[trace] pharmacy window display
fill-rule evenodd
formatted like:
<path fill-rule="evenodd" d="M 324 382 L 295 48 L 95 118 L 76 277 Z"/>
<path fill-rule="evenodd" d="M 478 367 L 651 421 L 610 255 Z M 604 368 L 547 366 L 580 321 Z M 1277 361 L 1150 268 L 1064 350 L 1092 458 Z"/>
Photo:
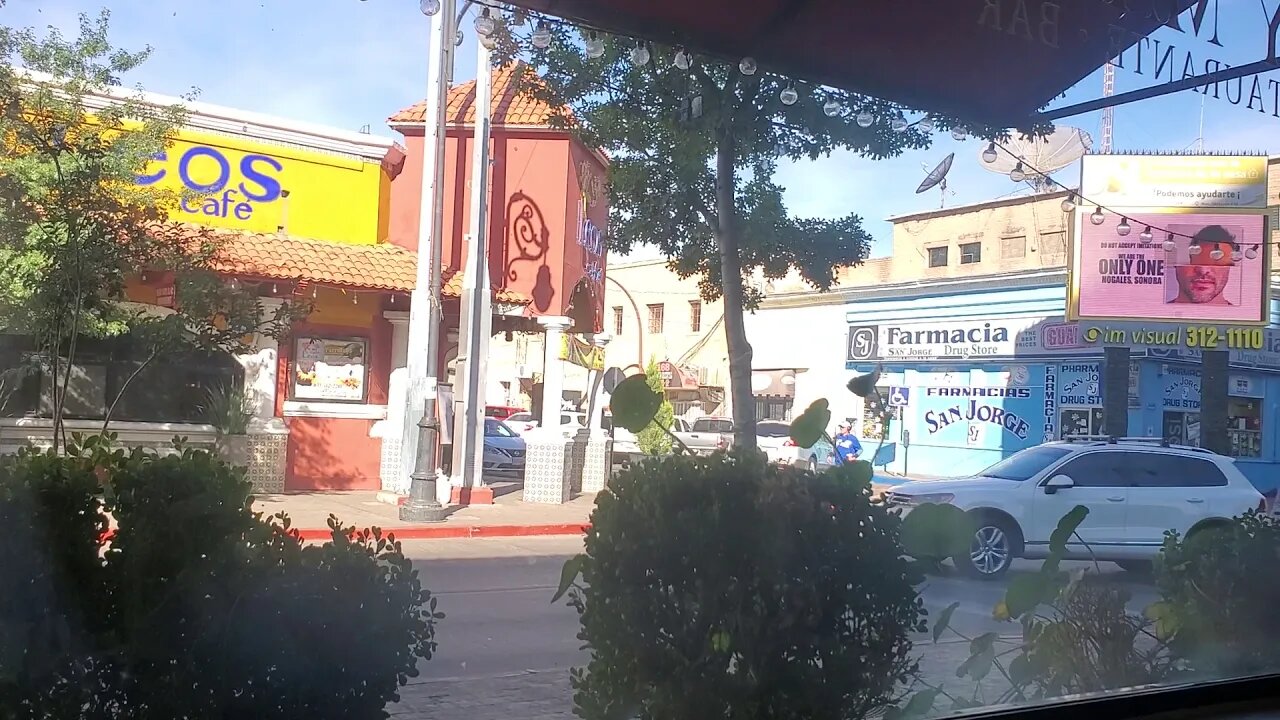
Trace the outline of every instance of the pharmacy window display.
<path fill-rule="evenodd" d="M 291 400 L 300 401 L 346 402 L 361 403 L 365 401 L 367 394 L 368 368 L 367 364 L 368 342 L 366 338 L 339 338 L 299 337 L 296 341 L 292 372 Z"/>
<path fill-rule="evenodd" d="M 1228 435 L 1232 456 L 1240 458 L 1260 458 L 1262 454 L 1262 414 L 1260 398 L 1230 396 L 1228 400 Z"/>

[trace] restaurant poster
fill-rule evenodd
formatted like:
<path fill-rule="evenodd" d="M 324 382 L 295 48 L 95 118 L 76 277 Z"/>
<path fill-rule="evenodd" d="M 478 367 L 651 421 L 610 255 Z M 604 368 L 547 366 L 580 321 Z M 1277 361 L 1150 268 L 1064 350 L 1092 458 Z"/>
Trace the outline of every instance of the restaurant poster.
<path fill-rule="evenodd" d="M 294 400 L 309 400 L 347 402 L 362 402 L 366 399 L 367 383 L 367 340 L 362 338 L 332 338 L 302 337 L 297 339 L 294 359 L 293 396 Z"/>

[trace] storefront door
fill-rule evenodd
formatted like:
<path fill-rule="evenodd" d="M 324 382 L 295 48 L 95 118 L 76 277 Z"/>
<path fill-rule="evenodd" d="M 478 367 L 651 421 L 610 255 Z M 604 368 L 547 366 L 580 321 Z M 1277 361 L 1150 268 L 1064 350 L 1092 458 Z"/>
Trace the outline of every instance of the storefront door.
<path fill-rule="evenodd" d="M 1163 425 L 1162 436 L 1172 444 L 1200 447 L 1200 414 L 1196 412 L 1164 411 L 1163 416 Z"/>

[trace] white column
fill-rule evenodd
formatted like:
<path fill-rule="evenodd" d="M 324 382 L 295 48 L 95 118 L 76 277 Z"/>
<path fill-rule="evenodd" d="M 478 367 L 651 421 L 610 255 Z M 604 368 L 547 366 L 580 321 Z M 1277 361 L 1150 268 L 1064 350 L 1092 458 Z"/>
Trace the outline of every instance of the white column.
<path fill-rule="evenodd" d="M 488 360 L 488 346 L 492 324 L 492 305 L 488 261 L 489 129 L 491 118 L 491 68 L 490 51 L 482 39 L 477 44 L 477 71 L 470 202 L 469 234 L 463 282 L 459 354 L 462 372 L 462 412 L 457 414 L 452 483 L 461 487 L 482 487 L 486 378 L 485 370 Z"/>
<path fill-rule="evenodd" d="M 387 311 L 382 314 L 392 326 L 391 370 L 388 382 L 387 419 L 375 422 L 370 434 L 382 438 L 380 458 L 380 477 L 382 490 L 402 494 L 408 491 L 409 473 L 405 472 L 402 451 L 405 418 L 408 413 L 408 351 L 409 313 L 402 311 Z"/>
<path fill-rule="evenodd" d="M 564 385 L 564 362 L 559 356 L 564 333 L 572 324 L 571 318 L 560 316 L 543 316 L 536 321 L 545 328 L 544 343 L 543 389 L 540 425 L 540 430 L 554 430 L 558 436 L 561 432 L 560 419 Z"/>
<path fill-rule="evenodd" d="M 592 434 L 597 436 L 605 434 L 602 424 L 604 402 L 602 397 L 603 377 L 606 367 L 590 372 L 589 381 L 590 388 L 588 425 Z M 613 337 L 607 333 L 599 333 L 591 337 L 591 342 L 595 347 L 600 348 L 602 356 L 605 348 Z"/>

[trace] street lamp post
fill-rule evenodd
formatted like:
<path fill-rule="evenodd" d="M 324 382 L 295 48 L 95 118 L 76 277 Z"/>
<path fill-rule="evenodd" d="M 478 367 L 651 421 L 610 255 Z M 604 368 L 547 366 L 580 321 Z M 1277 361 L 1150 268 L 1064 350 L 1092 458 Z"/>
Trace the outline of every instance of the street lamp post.
<path fill-rule="evenodd" d="M 408 349 L 408 385 L 405 409 L 405 426 L 401 438 L 402 458 L 413 457 L 409 502 L 400 508 L 400 520 L 410 522 L 438 522 L 445 518 L 445 510 L 438 500 L 436 487 L 439 428 L 436 405 L 441 311 L 439 304 L 442 263 L 447 95 L 452 68 L 458 20 L 455 16 L 456 0 L 421 2 L 422 10 L 431 15 L 431 56 L 428 63 L 428 88 L 424 118 L 422 189 L 420 200 L 416 285 L 411 298 Z M 420 407 L 422 412 L 415 425 L 410 422 Z"/>

